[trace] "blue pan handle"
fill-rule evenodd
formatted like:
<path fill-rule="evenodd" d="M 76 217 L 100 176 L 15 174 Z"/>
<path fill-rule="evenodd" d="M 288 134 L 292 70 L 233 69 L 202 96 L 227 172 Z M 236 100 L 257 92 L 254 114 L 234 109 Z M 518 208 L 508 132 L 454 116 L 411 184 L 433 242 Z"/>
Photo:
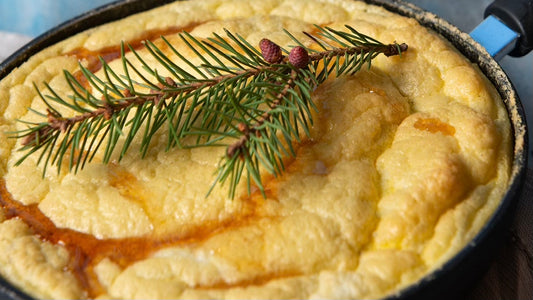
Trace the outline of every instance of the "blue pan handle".
<path fill-rule="evenodd" d="M 533 48 L 533 0 L 496 0 L 488 6 L 485 11 L 485 17 L 492 15 L 500 20 L 515 32 L 519 34 L 519 37 L 513 50 L 508 54 L 515 57 L 527 55 Z"/>
<path fill-rule="evenodd" d="M 496 0 L 488 6 L 485 11 L 485 20 L 480 24 L 470 33 L 473 38 L 486 48 L 489 53 L 497 60 L 501 59 L 508 54 L 516 57 L 525 55 L 533 49 L 533 0 Z"/>

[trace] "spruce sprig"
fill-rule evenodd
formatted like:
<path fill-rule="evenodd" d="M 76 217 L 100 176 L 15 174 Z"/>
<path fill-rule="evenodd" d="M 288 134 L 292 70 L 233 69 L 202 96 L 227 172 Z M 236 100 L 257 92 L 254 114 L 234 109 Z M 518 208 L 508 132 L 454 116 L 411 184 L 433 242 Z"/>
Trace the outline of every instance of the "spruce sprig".
<path fill-rule="evenodd" d="M 13 133 L 13 137 L 21 139 L 21 150 L 26 152 L 15 164 L 20 165 L 32 153 L 39 153 L 38 164 L 44 164 L 43 175 L 49 165 L 56 165 L 58 173 L 66 162 L 69 170 L 76 172 L 93 159 L 99 148 L 104 149 L 102 160 L 107 164 L 118 150 L 118 160 L 122 159 L 136 137 L 140 136 L 141 157 L 146 155 L 155 133 L 164 128 L 168 131 L 167 150 L 173 147 L 188 148 L 211 146 L 223 146 L 227 148 L 226 153 L 221 159 L 215 184 L 229 182 L 229 198 L 233 197 L 246 169 L 248 193 L 253 183 L 264 193 L 260 170 L 263 169 L 277 177 L 284 171 L 284 158 L 296 155 L 293 143 L 301 141 L 302 134 L 309 136 L 309 130 L 313 123 L 312 112 L 317 110 L 312 101 L 311 92 L 331 75 L 353 74 L 381 53 L 387 56 L 400 54 L 408 49 L 406 44 L 384 44 L 360 33 L 348 25 L 345 32 L 326 27 L 316 26 L 318 34 L 305 34 L 316 43 L 317 49 L 309 48 L 288 32 L 295 45 L 290 52 L 267 40 L 277 53 L 272 57 L 248 43 L 242 36 L 226 31 L 226 38 L 216 34 L 206 40 L 200 40 L 185 32 L 178 34 L 181 40 L 202 63 L 195 65 L 162 36 L 163 42 L 177 59 L 172 59 L 151 41 L 145 41 L 145 48 L 157 62 L 156 66 L 148 64 L 133 47 L 121 44 L 122 73 L 113 69 L 100 57 L 103 75 L 98 77 L 80 63 L 80 69 L 88 85 L 82 84 L 71 72 L 63 71 L 71 94 L 64 98 L 45 82 L 47 93 L 36 88 L 47 107 L 47 113 L 32 111 L 42 118 L 40 122 L 20 121 L 27 124 L 27 128 Z M 137 68 L 131 59 L 126 58 L 126 51 L 130 51 L 143 69 Z M 66 118 L 57 107 L 66 107 L 72 113 Z M 159 75 L 163 68 L 169 76 Z M 133 80 L 132 74 L 141 79 Z M 123 141 L 117 149 L 121 137 Z"/>

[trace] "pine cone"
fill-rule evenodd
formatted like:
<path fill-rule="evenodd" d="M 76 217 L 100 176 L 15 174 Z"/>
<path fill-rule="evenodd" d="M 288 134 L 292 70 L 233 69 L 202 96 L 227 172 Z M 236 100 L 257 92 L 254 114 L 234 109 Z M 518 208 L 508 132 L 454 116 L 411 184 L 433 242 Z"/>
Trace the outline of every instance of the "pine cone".
<path fill-rule="evenodd" d="M 297 46 L 292 49 L 289 55 L 289 62 L 293 65 L 298 68 L 302 68 L 306 67 L 309 61 L 309 57 L 308 53 L 306 49 L 300 46 Z"/>
<path fill-rule="evenodd" d="M 281 48 L 276 44 L 268 39 L 265 38 L 260 41 L 259 45 L 264 59 L 269 63 L 276 63 L 280 62 L 283 56 L 282 53 Z"/>

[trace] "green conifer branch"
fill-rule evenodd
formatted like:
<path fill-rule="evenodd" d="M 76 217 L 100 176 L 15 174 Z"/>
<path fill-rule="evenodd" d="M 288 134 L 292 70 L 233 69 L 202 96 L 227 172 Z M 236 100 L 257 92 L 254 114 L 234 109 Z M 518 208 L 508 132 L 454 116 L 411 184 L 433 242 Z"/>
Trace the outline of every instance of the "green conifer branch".
<path fill-rule="evenodd" d="M 312 112 L 317 110 L 312 101 L 312 91 L 329 77 L 355 73 L 379 54 L 388 56 L 400 54 L 408 49 L 406 44 L 384 44 L 360 33 L 348 26 L 342 31 L 317 26 L 318 35 L 305 34 L 319 45 L 320 50 L 309 48 L 287 32 L 296 45 L 292 50 L 284 49 L 267 40 L 268 51 L 259 50 L 240 36 L 226 30 L 226 38 L 215 34 L 206 40 L 200 40 L 185 32 L 178 36 L 201 61 L 201 65 L 195 65 L 163 37 L 164 43 L 178 59 L 174 61 L 152 42 L 147 41 L 144 46 L 159 65 L 149 65 L 132 46 L 128 48 L 143 69 L 138 68 L 125 54 L 128 49 L 123 43 L 121 49 L 122 75 L 101 58 L 103 76 L 99 77 L 80 64 L 80 69 L 89 86 L 84 86 L 72 73 L 65 71 L 64 75 L 72 93 L 65 99 L 46 83 L 46 93 L 36 88 L 47 107 L 46 113 L 33 111 L 43 119 L 38 122 L 21 121 L 28 126 L 10 135 L 21 140 L 20 151 L 26 152 L 15 164 L 20 164 L 29 156 L 40 151 L 38 162 L 44 164 L 43 175 L 49 165 L 56 165 L 58 173 L 66 162 L 70 171 L 78 171 L 94 158 L 97 150 L 103 149 L 103 162 L 108 163 L 115 152 L 119 152 L 119 160 L 123 158 L 137 136 L 141 137 L 141 157 L 146 155 L 155 133 L 165 127 L 168 131 L 167 150 L 174 147 L 187 148 L 211 146 L 223 146 L 228 149 L 221 159 L 216 182 L 223 184 L 229 181 L 229 197 L 233 198 L 245 171 L 249 193 L 254 183 L 264 193 L 260 169 L 278 177 L 284 170 L 283 158 L 296 156 L 293 144 L 300 141 L 302 134 L 309 135 L 309 130 L 313 123 Z M 61 115 L 59 107 L 69 108 L 71 117 Z M 164 68 L 170 76 L 160 76 L 158 69 Z M 117 150 L 119 138 L 125 139 Z M 132 74 L 141 80 L 132 80 Z M 189 72 L 181 66 L 189 66 Z"/>

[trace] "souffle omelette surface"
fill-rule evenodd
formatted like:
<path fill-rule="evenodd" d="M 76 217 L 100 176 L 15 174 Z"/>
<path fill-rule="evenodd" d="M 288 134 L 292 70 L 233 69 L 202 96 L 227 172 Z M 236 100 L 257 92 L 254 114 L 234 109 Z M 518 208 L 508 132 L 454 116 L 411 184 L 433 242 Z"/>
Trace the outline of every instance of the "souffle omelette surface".
<path fill-rule="evenodd" d="M 0 215 L 0 275 L 19 288 L 37 298 L 117 298 L 122 299 L 197 298 L 381 298 L 409 286 L 450 259 L 475 236 L 497 208 L 508 186 L 511 158 L 510 123 L 498 93 L 481 72 L 447 42 L 412 19 L 402 17 L 375 6 L 352 0 L 183 0 L 82 32 L 38 53 L 0 82 L 0 163 L 2 208 Z M 121 42 L 134 44 L 149 38 L 170 57 L 176 57 L 160 39 L 161 34 L 196 65 L 202 63 L 177 35 L 184 30 L 200 40 L 217 33 L 225 37 L 224 29 L 240 34 L 254 46 L 265 37 L 286 48 L 293 44 L 283 28 L 308 45 L 313 41 L 301 32 L 315 32 L 315 24 L 342 30 L 346 24 L 384 43 L 406 43 L 410 48 L 400 56 L 377 56 L 370 69 L 364 67 L 354 75 L 329 79 L 311 95 L 318 109 L 309 137 L 296 145 L 296 157 L 288 160 L 285 173 L 276 178 L 264 173 L 265 197 L 253 189 L 250 196 L 243 182 L 233 200 L 228 197 L 227 186 L 218 186 L 206 197 L 216 177 L 217 164 L 227 149 L 216 147 L 165 150 L 168 133 L 164 128 L 155 135 L 144 159 L 139 153 L 140 141 L 136 140 L 120 162 L 114 157 L 109 164 L 101 163 L 103 149 L 78 173 L 50 168 L 43 177 L 43 164 L 37 164 L 38 154 L 29 156 L 19 167 L 14 164 L 22 156 L 20 140 L 8 138 L 8 133 L 26 128 L 19 120 L 36 121 L 37 115 L 28 110 L 47 111 L 34 85 L 46 95 L 45 82 L 66 99 L 70 90 L 62 70 L 76 74 L 81 64 L 104 76 L 96 64 L 99 55 L 119 54 Z M 145 48 L 135 50 L 149 63 L 158 64 Z M 121 59 L 111 59 L 108 64 L 119 73 L 123 71 Z M 131 51 L 125 55 L 138 64 Z"/>

